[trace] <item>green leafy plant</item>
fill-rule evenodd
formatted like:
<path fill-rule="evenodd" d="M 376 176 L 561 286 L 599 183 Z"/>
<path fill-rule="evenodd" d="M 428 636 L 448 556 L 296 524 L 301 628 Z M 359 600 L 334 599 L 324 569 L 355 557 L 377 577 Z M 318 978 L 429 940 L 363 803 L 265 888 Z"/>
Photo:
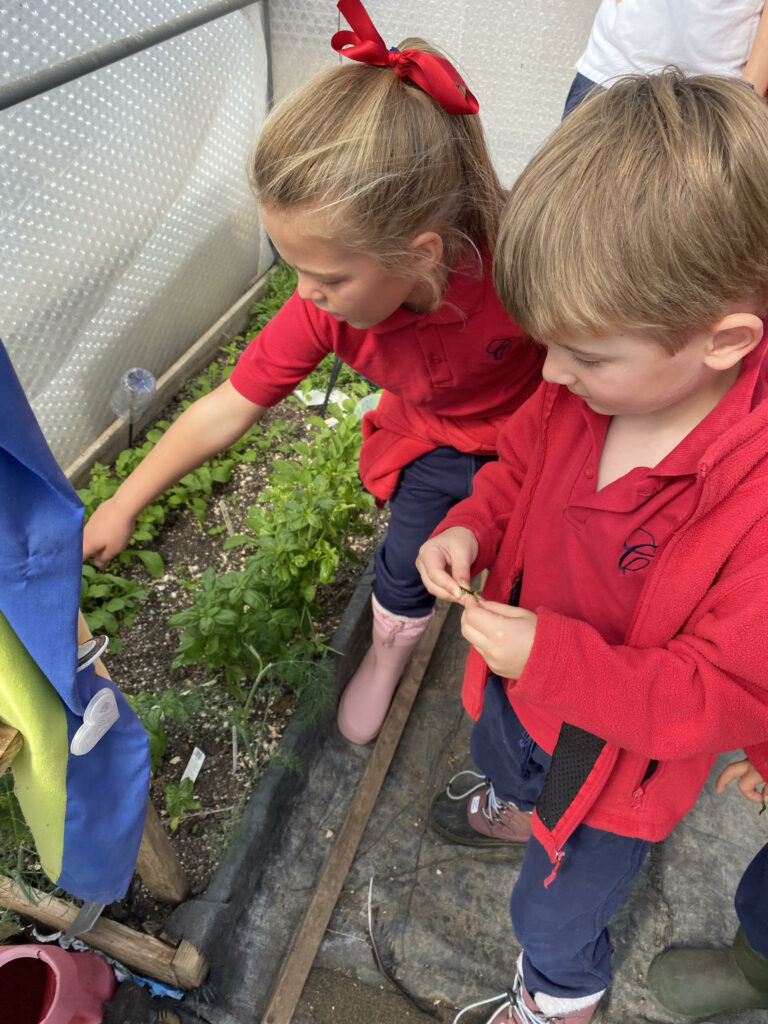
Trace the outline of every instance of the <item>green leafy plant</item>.
<path fill-rule="evenodd" d="M 252 444 L 252 434 L 259 429 L 255 428 L 225 451 L 189 473 L 150 504 L 139 514 L 129 547 L 118 555 L 116 560 L 124 565 L 138 558 L 152 577 L 160 578 L 165 570 L 159 554 L 144 545 L 153 544 L 166 521 L 168 512 L 184 508 L 192 509 L 202 528 L 214 486 L 228 483 L 235 465 L 254 461 L 257 456 Z M 84 504 L 86 520 L 102 502 L 112 497 L 122 481 L 139 465 L 171 424 L 167 421 L 159 421 L 154 428 L 147 432 L 147 439 L 141 446 L 125 450 L 118 455 L 113 471 L 97 463 L 93 468 L 88 486 L 77 491 Z"/>
<path fill-rule="evenodd" d="M 309 415 L 304 426 L 286 424 L 282 419 L 256 427 L 231 447 L 185 477 L 140 513 L 129 548 L 117 558 L 123 564 L 140 560 L 152 577 L 165 571 L 154 545 L 171 512 L 185 507 L 193 511 L 202 527 L 215 487 L 227 483 L 236 465 L 269 456 L 274 460 L 267 487 L 247 516 L 247 533 L 227 541 L 224 548 L 244 547 L 246 555 L 243 569 L 218 575 L 208 568 L 198 580 L 185 582 L 193 597 L 192 605 L 171 617 L 170 624 L 183 630 L 173 668 L 197 662 L 226 682 L 231 701 L 208 700 L 206 714 L 242 742 L 255 769 L 271 753 L 265 730 L 273 707 L 288 690 L 297 695 L 300 720 L 312 721 L 327 711 L 333 701 L 332 666 L 325 658 L 328 646 L 314 628 L 322 587 L 333 580 L 340 564 L 359 561 L 349 544 L 354 536 L 370 532 L 369 518 L 374 501 L 360 486 L 357 467 L 361 438 L 358 420 L 350 413 L 357 399 L 373 387 L 344 366 L 336 382 L 353 397 L 329 410 L 337 423 Z M 113 635 L 122 624 L 131 622 L 146 588 L 87 565 L 84 569 L 83 599 L 92 630 Z M 200 690 L 171 688 L 155 693 L 145 693 L 129 698 L 149 733 L 153 770 L 160 770 L 171 732 L 184 728 L 200 708 Z M 89 516 L 143 460 L 171 424 L 160 420 L 141 444 L 121 452 L 112 468 L 95 465 L 88 487 L 80 492 Z M 226 381 L 245 342 L 237 337 L 222 349 L 222 356 L 183 388 L 179 412 Z M 269 279 L 263 299 L 252 308 L 249 332 L 259 331 L 295 289 L 295 273 L 283 264 Z M 189 783 L 162 782 L 172 830 L 186 814 L 199 808 Z M 326 390 L 335 358 L 331 355 L 307 378 L 306 387 Z"/>
<path fill-rule="evenodd" d="M 266 429 L 257 426 L 228 449 L 185 476 L 139 514 L 130 544 L 114 561 L 124 565 L 138 559 L 152 578 L 161 579 L 165 570 L 162 558 L 152 547 L 170 512 L 183 508 L 191 509 L 203 528 L 207 509 L 215 488 L 228 482 L 236 465 L 255 461 L 260 453 L 272 447 L 279 452 L 290 452 L 291 432 L 281 420 Z M 110 653 L 119 654 L 122 644 L 117 634 L 122 627 L 132 625 L 139 604 L 147 596 L 147 588 L 112 571 L 105 572 L 87 564 L 83 566 L 81 606 L 92 632 L 109 634 L 111 638 Z M 85 506 L 86 521 L 102 502 L 112 497 L 122 481 L 139 465 L 171 424 L 167 421 L 158 421 L 141 445 L 122 451 L 111 468 L 99 463 L 93 465 L 87 487 L 80 489 L 78 493 Z M 236 340 L 221 348 L 226 357 L 223 368 L 216 361 L 187 387 L 190 396 L 185 405 L 210 390 L 230 374 L 241 344 Z"/>
<path fill-rule="evenodd" d="M 168 739 L 168 735 L 164 726 L 164 719 L 161 709 L 156 706 L 149 709 L 145 714 L 140 716 L 145 729 L 148 735 L 152 771 L 158 770 L 162 762 Z"/>
<path fill-rule="evenodd" d="M 153 445 L 147 440 L 141 447 L 123 451 L 118 456 L 113 470 L 99 463 L 94 464 L 91 471 L 88 486 L 77 491 L 85 507 L 86 521 L 102 502 L 112 497 L 122 481 L 140 462 Z M 155 502 L 146 508 L 137 519 L 136 529 L 131 540 L 131 546 L 119 555 L 117 560 L 124 565 L 135 559 L 140 560 L 152 577 L 159 578 L 163 573 L 162 559 L 157 553 L 142 546 L 147 542 L 152 542 L 165 520 L 165 510 L 161 502 Z"/>
<path fill-rule="evenodd" d="M 106 634 L 110 636 L 110 652 L 115 654 L 120 652 L 121 643 L 117 634 L 121 626 L 132 624 L 142 601 L 146 598 L 148 587 L 112 573 L 102 571 L 89 564 L 84 564 L 82 569 L 81 608 L 92 634 Z"/>
<path fill-rule="evenodd" d="M 156 693 L 146 692 L 134 695 L 128 695 L 127 699 L 145 727 L 149 737 L 152 770 L 156 771 L 160 767 L 168 738 L 165 724 L 184 725 L 202 708 L 202 697 L 199 691 L 191 688 L 180 689 L 172 687 Z"/>
<path fill-rule="evenodd" d="M 178 784 L 166 781 L 162 783 L 165 800 L 165 807 L 170 819 L 170 827 L 172 831 L 176 831 L 182 818 L 189 812 L 200 810 L 201 804 L 193 798 L 193 780 L 187 777 Z"/>
<path fill-rule="evenodd" d="M 222 383 L 228 379 L 236 363 L 243 346 L 243 339 L 238 337 L 226 345 L 220 347 L 219 352 L 225 357 L 212 362 L 195 380 L 182 384 L 182 393 L 184 397 L 182 403 L 182 409 L 212 391 Z"/>
<path fill-rule="evenodd" d="M 335 698 L 331 665 L 323 659 L 327 649 L 323 648 L 323 656 L 317 661 L 305 657 L 264 663 L 258 652 L 251 646 L 250 653 L 257 668 L 248 691 L 241 693 L 241 700 L 231 711 L 230 723 L 236 734 L 242 741 L 253 765 L 258 763 L 258 747 L 263 741 L 264 731 L 275 699 L 281 696 L 286 685 L 294 691 L 299 701 L 299 719 L 304 725 L 313 722 L 330 710 Z M 263 714 L 254 722 L 252 715 L 254 698 L 258 695 L 263 698 Z"/>
<path fill-rule="evenodd" d="M 280 608 L 271 600 L 268 582 L 261 575 L 258 567 L 251 560 L 244 569 L 217 576 L 212 568 L 205 570 L 199 580 L 189 585 L 194 595 L 194 604 L 170 616 L 169 625 L 183 630 L 173 668 L 196 663 L 205 665 L 208 671 L 215 673 L 222 672 L 233 695 L 238 699 L 244 699 L 239 684 L 241 680 L 259 670 L 262 655 L 257 655 L 248 638 L 256 636 L 265 660 L 283 663 L 281 657 L 290 641 L 291 659 L 311 658 L 321 651 L 321 642 L 312 638 L 312 623 L 304 604 Z M 275 668 L 275 675 L 282 670 Z"/>
<path fill-rule="evenodd" d="M 9 772 L 0 777 L 0 872 L 12 878 L 31 902 L 36 902 L 32 887 L 51 894 L 59 890 L 45 875 L 38 860 L 32 835 L 25 821 L 13 788 L 13 777 Z M 15 914 L 6 910 L 0 912 L 0 944 L 21 931 L 21 925 Z"/>
<path fill-rule="evenodd" d="M 334 406 L 335 428 L 318 417 L 308 417 L 309 440 L 293 442 L 294 459 L 273 464 L 268 485 L 246 517 L 250 533 L 227 539 L 225 548 L 243 545 L 250 550 L 243 569 L 218 576 L 209 568 L 191 585 L 193 604 L 172 616 L 168 623 L 183 630 L 174 667 L 200 662 L 213 672 L 222 671 L 235 697 L 242 698 L 241 681 L 248 676 L 264 676 L 263 665 L 270 665 L 270 676 L 297 690 L 294 665 L 322 654 L 326 646 L 314 632 L 313 619 L 318 610 L 317 586 L 331 582 L 341 561 L 360 562 L 350 546 L 351 537 L 371 530 L 367 519 L 374 501 L 361 487 L 356 469 L 361 440 L 358 421 L 348 411 Z M 250 639 L 258 637 L 258 653 Z"/>
<path fill-rule="evenodd" d="M 24 848 L 33 849 L 34 845 L 32 835 L 25 821 L 13 790 L 13 776 L 7 773 L 0 777 L 0 869 L 4 874 L 13 873 L 17 866 L 19 850 Z"/>
<path fill-rule="evenodd" d="M 304 770 L 304 765 L 300 758 L 296 753 L 285 750 L 284 748 L 278 747 L 273 753 L 270 758 L 270 763 L 276 767 L 283 767 L 293 774 L 301 776 Z"/>

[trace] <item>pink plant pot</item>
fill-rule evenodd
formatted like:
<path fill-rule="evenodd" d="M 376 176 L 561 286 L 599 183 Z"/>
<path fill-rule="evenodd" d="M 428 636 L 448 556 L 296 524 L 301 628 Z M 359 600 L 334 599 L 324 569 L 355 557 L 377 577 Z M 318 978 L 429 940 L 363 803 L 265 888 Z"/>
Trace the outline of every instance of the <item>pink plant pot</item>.
<path fill-rule="evenodd" d="M 111 998 L 116 987 L 115 975 L 108 963 L 94 952 L 68 952 L 55 945 L 22 944 L 0 947 L 0 1006 L 3 1020 L 11 1024 L 101 1024 L 103 1017 L 103 1003 Z"/>

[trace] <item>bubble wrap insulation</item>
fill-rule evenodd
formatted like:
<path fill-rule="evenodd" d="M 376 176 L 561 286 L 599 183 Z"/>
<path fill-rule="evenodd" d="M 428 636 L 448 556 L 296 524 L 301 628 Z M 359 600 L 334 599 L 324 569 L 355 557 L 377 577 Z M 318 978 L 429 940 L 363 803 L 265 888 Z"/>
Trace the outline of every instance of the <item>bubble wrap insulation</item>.
<path fill-rule="evenodd" d="M 480 102 L 480 112 L 496 164 L 505 184 L 509 185 L 548 133 L 557 125 L 574 72 L 573 65 L 585 46 L 599 0 L 552 0 L 546 3 L 531 3 L 524 0 L 382 0 L 365 0 L 365 5 L 387 46 L 397 45 L 405 36 L 417 35 L 439 46 L 457 65 Z M 314 73 L 340 60 L 330 47 L 330 38 L 337 27 L 348 28 L 346 20 L 340 19 L 333 0 L 270 0 L 270 25 L 275 97 L 280 99 Z"/>
<path fill-rule="evenodd" d="M 110 397 L 127 367 L 144 366 L 159 377 L 231 305 L 273 260 L 245 177 L 246 153 L 265 115 L 267 63 L 258 5 L 191 31 L 0 113 L 0 333 L 58 462 L 66 466 L 111 423 Z M 195 9 L 195 0 L 36 0 L 30 3 L 0 1 L 0 85 Z"/>

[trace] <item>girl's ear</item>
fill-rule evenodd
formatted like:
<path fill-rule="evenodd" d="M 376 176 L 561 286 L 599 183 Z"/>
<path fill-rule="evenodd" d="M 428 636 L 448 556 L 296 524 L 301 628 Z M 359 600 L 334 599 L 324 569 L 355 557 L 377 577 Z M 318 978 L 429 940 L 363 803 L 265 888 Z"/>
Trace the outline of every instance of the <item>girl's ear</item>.
<path fill-rule="evenodd" d="M 707 347 L 706 363 L 714 369 L 723 370 L 733 367 L 758 345 L 763 337 L 764 327 L 762 320 L 755 313 L 729 313 L 715 324 L 709 333 L 710 337 Z"/>
<path fill-rule="evenodd" d="M 441 263 L 444 251 L 443 241 L 441 235 L 434 231 L 424 231 L 417 235 L 410 243 L 410 249 L 418 256 L 435 267 Z"/>

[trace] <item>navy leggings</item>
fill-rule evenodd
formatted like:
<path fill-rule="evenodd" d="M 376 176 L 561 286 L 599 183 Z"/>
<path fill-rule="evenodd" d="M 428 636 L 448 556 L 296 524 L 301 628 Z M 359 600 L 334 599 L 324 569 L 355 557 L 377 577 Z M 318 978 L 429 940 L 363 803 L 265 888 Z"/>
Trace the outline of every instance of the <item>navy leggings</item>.
<path fill-rule="evenodd" d="M 529 840 L 510 904 L 513 927 L 523 951 L 523 976 L 527 990 L 567 998 L 586 996 L 609 987 L 612 981 L 610 944 L 606 924 L 622 903 L 627 890 L 640 869 L 650 846 L 649 841 L 621 836 L 581 824 L 563 846 L 564 855 L 556 877 L 547 889 L 543 883 L 553 867 L 542 845 L 533 837 Z M 523 728 L 507 698 L 500 678 L 492 674 L 485 689 L 483 711 L 471 734 L 471 754 L 479 770 L 491 780 L 498 798 L 515 803 L 522 810 L 532 810 L 552 759 Z"/>
<path fill-rule="evenodd" d="M 423 617 L 432 609 L 435 599 L 423 586 L 415 564 L 419 549 L 454 504 L 470 495 L 475 472 L 488 461 L 492 461 L 497 457 L 463 453 L 451 447 L 440 447 L 418 458 L 403 469 L 395 493 L 390 501 L 390 517 L 386 537 L 375 553 L 373 593 L 384 608 L 394 614 L 412 617 Z"/>

